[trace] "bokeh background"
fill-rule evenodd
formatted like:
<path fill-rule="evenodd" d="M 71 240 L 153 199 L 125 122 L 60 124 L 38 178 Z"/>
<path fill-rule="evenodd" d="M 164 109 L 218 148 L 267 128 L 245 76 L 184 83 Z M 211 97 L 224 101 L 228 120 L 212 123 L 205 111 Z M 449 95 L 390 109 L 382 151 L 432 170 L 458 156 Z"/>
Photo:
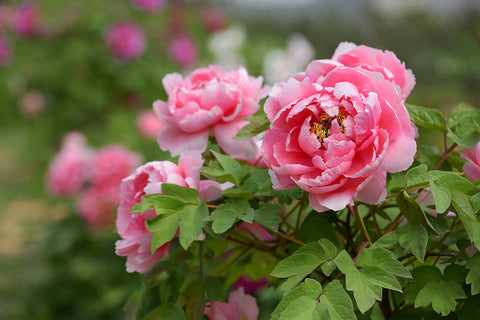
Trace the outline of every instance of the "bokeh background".
<path fill-rule="evenodd" d="M 157 99 L 166 99 L 162 78 L 170 72 L 187 73 L 197 67 L 219 64 L 229 69 L 243 64 L 251 75 L 261 75 L 271 85 L 287 74 L 303 70 L 309 60 L 330 58 L 340 41 L 348 41 L 393 51 L 415 73 L 417 85 L 406 102 L 439 109 L 446 114 L 461 101 L 480 107 L 480 0 L 296 0 L 138 1 L 130 0 L 40 0 L 24 2 L 3 0 L 0 4 L 0 319 L 120 319 L 124 317 L 123 306 L 127 298 L 140 284 L 141 275 L 125 273 L 125 259 L 114 255 L 114 243 L 118 239 L 113 226 L 95 229 L 87 227 L 77 211 L 76 199 L 56 197 L 45 188 L 45 176 L 50 162 L 58 151 L 65 134 L 73 130 L 82 132 L 93 149 L 114 143 L 120 144 L 143 156 L 144 161 L 165 159 L 167 155 L 160 150 L 155 140 L 142 135 L 137 126 L 138 117 Z M 136 42 L 128 44 L 127 35 L 119 36 L 117 47 L 107 40 L 109 27 L 127 22 L 143 32 L 144 48 Z M 441 146 L 441 140 L 421 130 L 422 141 Z M 120 53 L 131 45 L 139 52 Z"/>

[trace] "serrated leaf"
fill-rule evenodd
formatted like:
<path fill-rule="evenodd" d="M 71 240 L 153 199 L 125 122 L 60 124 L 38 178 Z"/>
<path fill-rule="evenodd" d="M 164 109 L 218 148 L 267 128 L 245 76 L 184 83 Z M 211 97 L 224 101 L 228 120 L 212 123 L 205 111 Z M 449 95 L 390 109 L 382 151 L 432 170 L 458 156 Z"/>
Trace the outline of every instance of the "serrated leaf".
<path fill-rule="evenodd" d="M 212 228 L 214 232 L 218 234 L 223 233 L 232 227 L 238 218 L 239 219 L 252 223 L 254 216 L 254 212 L 247 200 L 234 198 L 232 199 L 228 199 L 222 204 L 209 216 L 203 219 L 203 221 L 213 221 Z"/>
<path fill-rule="evenodd" d="M 415 224 L 413 223 L 417 222 L 421 224 L 426 228 L 433 232 L 438 233 L 435 229 L 421 206 L 414 200 L 410 197 L 406 191 L 402 191 L 404 192 L 399 193 L 396 199 L 397 204 L 400 210 L 410 223 Z"/>
<path fill-rule="evenodd" d="M 383 248 L 374 248 L 367 248 L 357 257 L 356 265 L 360 267 L 370 266 L 374 266 L 379 267 L 388 272 L 399 277 L 410 278 L 412 277 L 411 273 L 403 265 L 403 264 L 394 257 L 392 252 Z"/>
<path fill-rule="evenodd" d="M 435 109 L 427 108 L 419 106 L 409 104 L 405 104 L 405 108 L 406 107 L 412 121 L 419 126 L 428 128 L 438 130 L 443 132 L 445 130 L 446 122 L 445 118 L 441 112 Z"/>
<path fill-rule="evenodd" d="M 254 211 L 254 220 L 258 222 L 258 223 L 275 231 L 279 231 L 278 230 L 279 225 L 282 220 L 278 213 L 281 209 L 281 207 L 275 204 L 267 203 L 260 203 L 259 208 Z"/>
<path fill-rule="evenodd" d="M 154 233 L 152 237 L 151 244 L 151 250 L 152 254 L 160 247 L 172 240 L 176 233 L 178 229 L 180 221 L 180 214 L 172 214 L 170 215 L 166 215 L 158 216 L 153 219 L 147 219 L 146 224 L 147 230 Z"/>
<path fill-rule="evenodd" d="M 438 187 L 436 183 L 432 180 L 430 180 L 430 187 L 435 203 L 436 211 L 439 213 L 444 213 L 449 207 L 451 203 L 451 194 L 449 190 L 444 187 Z"/>
<path fill-rule="evenodd" d="M 339 280 L 334 280 L 327 285 L 324 289 L 323 293 L 320 297 L 320 305 L 325 307 L 323 309 L 328 311 L 328 318 L 323 318 L 321 319 L 344 320 L 353 320 L 357 319 L 354 310 L 353 304 L 349 296 L 346 292 L 341 284 Z"/>
<path fill-rule="evenodd" d="M 247 174 L 248 174 L 248 171 L 243 168 L 238 162 L 229 156 L 218 153 L 212 150 L 213 151 L 211 151 L 220 164 L 227 174 L 231 174 L 233 176 L 235 184 L 239 185 L 243 177 Z"/>
<path fill-rule="evenodd" d="M 480 248 L 480 222 L 477 221 L 475 215 L 471 206 L 468 198 L 465 194 L 461 192 L 456 190 L 451 190 L 452 198 L 452 204 L 455 210 L 472 242 L 478 248 Z"/>
<path fill-rule="evenodd" d="M 422 164 L 420 165 L 412 168 L 407 171 L 406 176 L 406 186 L 409 187 L 424 185 L 428 183 L 428 177 L 427 173 L 428 169 L 426 164 Z"/>
<path fill-rule="evenodd" d="M 185 206 L 180 215 L 181 216 L 180 225 L 180 231 L 179 240 L 182 247 L 187 250 L 191 243 L 199 238 L 201 234 L 204 224 L 203 219 L 208 216 L 209 211 L 206 205 L 205 200 L 198 206 L 189 205 Z"/>
<path fill-rule="evenodd" d="M 169 195 L 185 203 L 189 203 L 196 204 L 200 203 L 200 197 L 198 191 L 192 188 L 182 186 L 175 184 L 166 183 L 162 183 L 161 187 L 164 195 Z"/>
<path fill-rule="evenodd" d="M 471 285 L 471 293 L 472 295 L 476 295 L 480 293 L 480 253 L 476 253 L 475 255 L 470 258 L 467 262 L 466 267 L 469 271 L 466 277 L 466 283 Z"/>
<path fill-rule="evenodd" d="M 455 310 L 456 306 L 456 299 L 465 299 L 466 297 L 465 293 L 460 285 L 453 281 L 440 281 L 436 282 L 430 282 L 423 288 L 419 292 L 415 300 L 415 307 L 425 307 L 431 304 L 434 310 L 444 316 L 448 315 L 450 312 Z"/>
<path fill-rule="evenodd" d="M 405 302 L 409 304 L 414 302 L 420 290 L 425 287 L 426 284 L 433 281 L 442 280 L 442 274 L 438 268 L 434 266 L 425 265 L 416 268 L 412 270 L 413 281 L 411 281 L 405 289 Z"/>
<path fill-rule="evenodd" d="M 271 316 L 271 320 L 278 320 L 289 306 L 291 304 L 295 302 L 295 300 L 301 297 L 306 297 L 311 299 L 316 300 L 318 296 L 322 293 L 322 286 L 316 281 L 312 279 L 306 279 L 302 284 L 284 296 L 273 312 Z"/>
<path fill-rule="evenodd" d="M 425 255 L 428 241 L 428 233 L 424 227 L 418 223 L 414 223 L 405 226 L 399 229 L 400 236 L 399 241 L 400 246 L 406 249 L 411 249 L 412 253 L 419 261 L 424 262 Z"/>

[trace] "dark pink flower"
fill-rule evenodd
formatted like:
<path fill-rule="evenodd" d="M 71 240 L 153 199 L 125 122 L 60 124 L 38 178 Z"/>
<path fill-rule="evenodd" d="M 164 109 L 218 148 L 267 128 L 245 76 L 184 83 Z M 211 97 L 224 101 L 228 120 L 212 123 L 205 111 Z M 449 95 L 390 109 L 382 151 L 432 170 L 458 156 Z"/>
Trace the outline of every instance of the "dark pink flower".
<path fill-rule="evenodd" d="M 197 69 L 184 79 L 180 74 L 175 73 L 166 75 L 163 80 L 163 84 L 168 95 L 168 101 L 157 100 L 153 106 L 158 117 L 167 123 L 160 133 L 157 140 L 161 148 L 169 151 L 175 156 L 189 150 L 197 150 L 202 152 L 206 149 L 209 136 L 211 131 L 220 147 L 231 156 L 243 160 L 254 160 L 259 158 L 259 146 L 261 142 L 257 139 L 233 140 L 233 138 L 246 123 L 245 119 L 257 111 L 260 106 L 258 101 L 265 96 L 267 88 L 262 88 L 262 77 L 252 78 L 243 67 L 226 73 L 222 68 L 211 66 L 209 68 Z"/>
<path fill-rule="evenodd" d="M 187 68 L 195 66 L 197 64 L 198 56 L 198 51 L 197 46 L 193 39 L 186 35 L 178 35 L 173 38 L 170 42 L 168 50 L 170 58 L 182 68 Z"/>
<path fill-rule="evenodd" d="M 225 28 L 227 24 L 227 21 L 225 17 L 221 11 L 217 8 L 215 7 L 207 6 L 203 8 L 202 7 L 201 14 L 202 21 L 204 25 L 209 32 L 215 32 L 221 30 Z"/>
<path fill-rule="evenodd" d="M 209 320 L 257 320 L 259 311 L 256 301 L 254 297 L 244 293 L 243 286 L 238 289 L 230 293 L 228 301 L 229 302 L 213 301 L 205 308 L 204 314 L 208 316 Z"/>
<path fill-rule="evenodd" d="M 263 288 L 267 286 L 268 284 L 267 280 L 264 278 L 258 279 L 260 280 L 255 280 L 251 279 L 248 275 L 244 274 L 233 284 L 233 288 L 237 289 L 242 287 L 244 290 L 246 294 L 253 294 Z"/>
<path fill-rule="evenodd" d="M 136 204 L 142 202 L 142 195 L 162 193 L 161 186 L 164 182 L 197 189 L 201 197 L 210 201 L 221 197 L 221 191 L 230 185 L 221 185 L 214 181 L 208 180 L 200 180 L 200 169 L 203 163 L 200 155 L 196 153 L 189 153 L 181 156 L 177 165 L 169 161 L 154 161 L 137 168 L 136 172 L 122 181 L 120 195 L 120 205 L 117 211 L 116 229 L 122 239 L 116 242 L 116 254 L 120 256 L 127 256 L 127 271 L 144 273 L 162 258 L 168 254 L 169 242 L 159 248 L 152 254 L 150 248 L 153 233 L 148 231 L 145 226 L 146 220 L 155 216 L 155 212 L 151 209 L 143 214 L 131 213 L 130 209 Z"/>
<path fill-rule="evenodd" d="M 386 194 L 386 173 L 403 171 L 411 165 L 416 149 L 415 132 L 397 86 L 377 72 L 373 72 L 359 67 L 346 67 L 337 61 L 329 60 L 318 60 L 310 63 L 304 73 L 297 74 L 274 86 L 265 104 L 265 111 L 271 122 L 271 128 L 265 135 L 262 148 L 265 160 L 269 166 L 274 189 L 282 189 L 298 186 L 310 193 L 310 206 L 318 211 L 339 210 L 352 203 L 354 196 L 367 203 L 374 204 L 384 201 Z"/>
<path fill-rule="evenodd" d="M 155 139 L 161 131 L 164 125 L 152 110 L 146 110 L 141 112 L 141 113 L 137 119 L 137 128 L 139 132 L 144 138 L 151 139 Z"/>
<path fill-rule="evenodd" d="M 463 165 L 463 170 L 464 174 L 472 181 L 476 181 L 480 179 L 480 142 L 470 149 L 465 149 L 460 155 L 469 161 Z"/>
<path fill-rule="evenodd" d="M 38 32 L 39 22 L 40 9 L 38 5 L 34 2 L 29 1 L 22 4 L 17 8 L 10 21 L 10 26 L 13 31 L 20 35 L 25 36 L 30 36 L 34 35 Z"/>
<path fill-rule="evenodd" d="M 136 24 L 128 22 L 123 22 L 112 25 L 108 27 L 105 33 L 105 40 L 115 58 L 124 61 L 129 61 L 140 57 L 143 53 L 146 47 L 146 40 L 142 29 Z"/>
<path fill-rule="evenodd" d="M 70 132 L 64 137 L 60 151 L 53 159 L 50 164 L 47 173 L 47 178 L 46 185 L 50 193 L 59 196 L 70 196 L 80 191 L 83 185 L 86 181 L 90 173 L 90 166 L 93 153 L 86 145 L 84 136 L 78 132 Z"/>
<path fill-rule="evenodd" d="M 117 186 L 106 186 L 104 187 L 92 186 L 79 196 L 77 204 L 77 211 L 85 222 L 86 226 L 93 229 L 97 229 L 113 225 L 115 221 L 115 210 L 118 205 L 119 189 L 119 185 Z"/>
<path fill-rule="evenodd" d="M 165 1 L 163 0 L 130 0 L 131 3 L 136 9 L 144 11 L 149 11 L 151 12 L 156 11 L 164 7 Z"/>

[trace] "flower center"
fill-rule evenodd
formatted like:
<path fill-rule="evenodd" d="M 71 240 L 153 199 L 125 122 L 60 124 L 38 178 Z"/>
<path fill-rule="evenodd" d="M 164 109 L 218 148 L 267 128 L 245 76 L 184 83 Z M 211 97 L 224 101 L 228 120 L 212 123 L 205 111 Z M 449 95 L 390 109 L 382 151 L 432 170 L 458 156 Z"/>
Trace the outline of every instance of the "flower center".
<path fill-rule="evenodd" d="M 324 114 L 319 118 L 318 122 L 314 122 L 311 127 L 311 132 L 315 134 L 320 142 L 324 142 L 322 140 L 330 136 L 331 130 L 331 124 L 334 119 L 336 119 L 338 123 L 340 133 L 345 134 L 345 128 L 343 122 L 347 117 L 346 111 L 340 110 L 337 116 L 331 117 L 326 114 Z"/>

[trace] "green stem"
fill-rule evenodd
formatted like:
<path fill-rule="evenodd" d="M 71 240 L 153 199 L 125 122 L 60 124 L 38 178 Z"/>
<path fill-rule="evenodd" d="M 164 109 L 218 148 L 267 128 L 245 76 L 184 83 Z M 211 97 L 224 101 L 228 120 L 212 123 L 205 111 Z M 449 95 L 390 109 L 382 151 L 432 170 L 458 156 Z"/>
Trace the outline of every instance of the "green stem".
<path fill-rule="evenodd" d="M 358 209 L 358 206 L 353 206 L 353 208 L 350 204 L 348 207 L 349 207 L 351 213 L 354 217 L 357 225 L 359 229 L 362 236 L 363 240 L 369 242 L 367 243 L 371 243 L 371 240 L 369 236 L 365 225 L 362 217 Z"/>

